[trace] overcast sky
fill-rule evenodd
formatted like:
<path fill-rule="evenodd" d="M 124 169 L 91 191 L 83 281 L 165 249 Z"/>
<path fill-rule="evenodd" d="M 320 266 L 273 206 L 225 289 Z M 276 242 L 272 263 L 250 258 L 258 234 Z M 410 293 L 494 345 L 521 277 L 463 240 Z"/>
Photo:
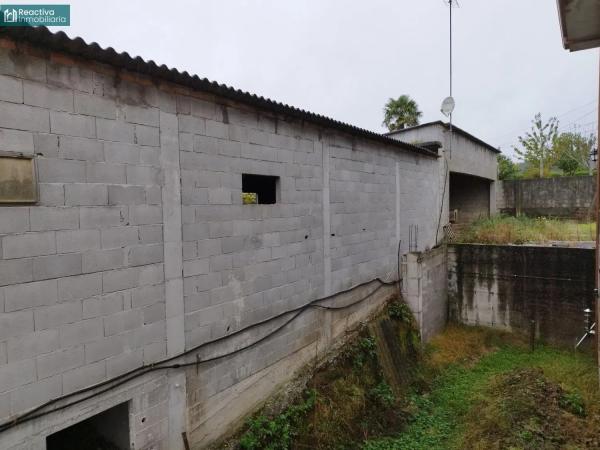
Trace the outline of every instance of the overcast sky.
<path fill-rule="evenodd" d="M 440 103 L 448 93 L 448 7 L 443 0 L 286 0 L 108 1 L 96 2 L 77 0 L 71 2 L 71 26 L 63 28 L 67 34 L 148 59 L 279 101 L 382 133 L 383 106 L 388 98 L 408 94 L 417 101 L 423 113 L 422 122 L 441 120 Z M 460 7 L 454 10 L 454 96 L 457 102 L 453 120 L 457 125 L 509 153 L 518 135 L 527 130 L 535 113 L 541 112 L 544 117 L 559 116 L 561 129 L 570 130 L 576 125 L 586 132 L 596 132 L 598 84 L 598 50 L 570 53 L 562 48 L 555 1 L 545 0 L 460 0 Z"/>

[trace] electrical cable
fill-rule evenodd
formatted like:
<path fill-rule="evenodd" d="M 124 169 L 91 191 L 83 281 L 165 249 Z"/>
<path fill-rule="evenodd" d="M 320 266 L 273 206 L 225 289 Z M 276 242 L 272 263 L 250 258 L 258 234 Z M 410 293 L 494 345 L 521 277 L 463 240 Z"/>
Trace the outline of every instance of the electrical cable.
<path fill-rule="evenodd" d="M 311 308 L 316 308 L 328 310 L 340 310 L 349 308 L 366 300 L 385 286 L 395 285 L 399 280 L 387 281 L 378 277 L 372 280 L 307 303 L 301 306 L 275 315 L 239 329 L 232 333 L 206 342 L 185 351 L 179 354 L 148 365 L 144 365 L 113 378 L 50 400 L 7 422 L 0 425 L 0 433 L 21 424 L 67 408 L 103 394 L 141 376 L 154 371 L 194 366 L 231 356 L 256 346 L 281 330 L 305 311 Z M 245 346 L 224 354 L 219 355 L 206 359 L 183 363 L 164 365 L 174 360 L 188 355 L 208 346 L 230 338 L 291 313 L 294 315 L 290 318 L 261 338 Z M 319 303 L 349 292 L 360 287 L 365 286 L 377 281 L 380 285 L 365 296 L 346 305 L 336 306 L 321 305 Z M 106 388 L 47 411 L 37 412 L 47 407 L 64 400 L 111 384 Z"/>

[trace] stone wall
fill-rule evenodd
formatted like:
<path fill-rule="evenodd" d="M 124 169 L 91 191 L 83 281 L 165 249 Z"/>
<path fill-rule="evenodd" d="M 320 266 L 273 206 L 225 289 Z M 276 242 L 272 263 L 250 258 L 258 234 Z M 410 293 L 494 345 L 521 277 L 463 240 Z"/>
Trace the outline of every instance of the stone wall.
<path fill-rule="evenodd" d="M 4 422 L 46 401 L 199 346 L 319 298 L 379 277 L 395 278 L 398 240 L 407 242 L 408 226 L 419 224 L 419 250 L 433 245 L 439 187 L 438 160 L 317 126 L 112 67 L 4 40 L 0 44 L 0 150 L 35 156 L 39 183 L 38 204 L 0 207 L 0 420 Z M 204 445 L 219 437 L 310 361 L 320 356 L 347 329 L 381 306 L 395 290 L 386 286 L 361 305 L 335 312 L 309 310 L 273 336 L 247 351 L 189 369 L 151 372 L 96 398 L 0 433 L 0 448 L 45 448 L 45 436 L 120 403 L 129 402 L 132 446 L 137 449 L 182 448 L 181 432 L 186 430 L 194 445 Z M 273 205 L 242 205 L 240 176 L 244 173 L 279 176 L 279 201 Z M 205 347 L 178 362 L 218 356 L 263 338 L 289 316 Z M 364 296 L 377 287 L 377 281 L 331 299 L 333 305 Z"/>
<path fill-rule="evenodd" d="M 596 176 L 578 176 L 576 177 L 562 177 L 521 180 L 505 180 L 498 183 L 496 203 L 498 211 L 507 214 L 513 215 L 524 214 L 530 216 L 548 216 L 587 220 L 592 220 L 594 216 L 593 210 L 596 186 Z"/>
<path fill-rule="evenodd" d="M 503 246 L 464 244 L 456 244 L 448 247 L 449 299 L 451 318 L 464 324 L 480 325 L 524 333 L 530 333 L 531 320 L 535 321 L 536 336 L 544 341 L 571 346 L 584 334 L 584 308 L 594 308 L 594 249 L 523 246 Z"/>

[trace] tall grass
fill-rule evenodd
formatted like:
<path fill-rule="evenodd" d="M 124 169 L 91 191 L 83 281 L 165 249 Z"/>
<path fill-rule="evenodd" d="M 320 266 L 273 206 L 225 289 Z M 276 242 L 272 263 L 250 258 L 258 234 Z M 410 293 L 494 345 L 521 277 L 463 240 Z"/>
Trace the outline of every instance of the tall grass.
<path fill-rule="evenodd" d="M 534 218 L 522 216 L 516 217 L 498 215 L 478 220 L 459 231 L 454 241 L 462 243 L 507 244 L 541 243 L 551 241 L 591 241 L 595 239 L 596 223 L 580 223 L 573 221 L 554 219 L 542 217 Z"/>

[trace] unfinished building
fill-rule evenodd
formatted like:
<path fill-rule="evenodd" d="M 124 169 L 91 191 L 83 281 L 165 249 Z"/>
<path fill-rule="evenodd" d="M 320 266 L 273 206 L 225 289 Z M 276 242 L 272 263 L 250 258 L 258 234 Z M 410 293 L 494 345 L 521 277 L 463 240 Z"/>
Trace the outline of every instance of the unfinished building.
<path fill-rule="evenodd" d="M 0 449 L 56 449 L 75 436 L 97 436 L 121 448 L 182 450 L 182 432 L 192 445 L 200 448 L 222 437 L 309 362 L 321 356 L 348 329 L 384 304 L 395 291 L 399 241 L 403 252 L 434 246 L 440 220 L 441 186 L 438 153 L 154 64 L 40 27 L 0 29 L 0 239 Z M 418 241 L 410 233 L 418 227 Z"/>
<path fill-rule="evenodd" d="M 501 152 L 487 143 L 458 127 L 453 125 L 450 131 L 450 124 L 440 121 L 435 121 L 388 133 L 390 137 L 425 147 L 435 151 L 439 150 L 443 158 L 440 158 L 440 172 L 446 181 L 446 194 L 444 203 L 448 206 L 448 211 L 444 211 L 444 217 L 448 217 L 451 222 L 460 223 L 468 223 L 479 218 L 488 217 L 496 212 L 497 155 Z"/>

